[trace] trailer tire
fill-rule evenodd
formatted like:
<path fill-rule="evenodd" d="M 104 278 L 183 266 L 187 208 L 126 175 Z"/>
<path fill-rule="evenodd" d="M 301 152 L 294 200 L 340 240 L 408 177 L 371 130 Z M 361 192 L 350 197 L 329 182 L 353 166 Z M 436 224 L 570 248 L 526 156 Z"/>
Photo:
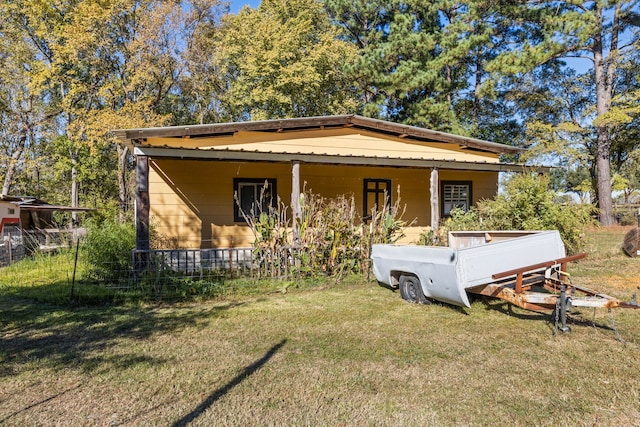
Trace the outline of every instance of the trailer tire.
<path fill-rule="evenodd" d="M 400 275 L 399 286 L 401 295 L 404 300 L 411 303 L 424 304 L 430 304 L 429 300 L 425 296 L 422 290 L 419 279 L 413 275 Z"/>

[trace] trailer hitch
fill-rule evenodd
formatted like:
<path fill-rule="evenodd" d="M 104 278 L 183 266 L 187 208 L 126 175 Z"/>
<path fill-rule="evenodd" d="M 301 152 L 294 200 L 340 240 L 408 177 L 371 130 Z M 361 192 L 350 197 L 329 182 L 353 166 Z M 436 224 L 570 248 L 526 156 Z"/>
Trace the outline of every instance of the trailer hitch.
<path fill-rule="evenodd" d="M 620 302 L 620 303 L 619 307 L 624 308 L 640 309 L 640 305 L 637 300 L 637 296 L 635 292 L 632 296 L 631 301 L 627 302 Z"/>

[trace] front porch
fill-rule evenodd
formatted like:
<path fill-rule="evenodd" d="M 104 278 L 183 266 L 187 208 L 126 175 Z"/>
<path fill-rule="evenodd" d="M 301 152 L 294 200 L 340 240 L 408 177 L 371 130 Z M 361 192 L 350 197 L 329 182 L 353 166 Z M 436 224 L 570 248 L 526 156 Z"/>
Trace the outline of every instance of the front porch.
<path fill-rule="evenodd" d="M 366 222 L 373 209 L 398 203 L 404 214 L 401 219 L 412 225 L 406 228 L 404 242 L 415 242 L 425 228 L 437 229 L 440 220 L 455 206 L 467 209 L 478 200 L 493 197 L 498 190 L 498 171 L 521 171 L 523 167 L 508 167 L 502 164 L 466 164 L 458 162 L 427 162 L 423 165 L 387 166 L 381 162 L 371 165 L 360 161 L 347 164 L 324 163 L 294 160 L 289 162 L 244 161 L 237 159 L 184 158 L 184 154 L 177 160 L 171 149 L 161 157 L 155 148 L 151 157 L 148 149 L 137 157 L 138 183 L 136 206 L 136 219 L 138 234 L 138 250 L 150 249 L 148 230 L 153 219 L 155 232 L 173 237 L 174 246 L 182 248 L 227 248 L 251 246 L 254 236 L 239 211 L 251 214 L 252 206 L 259 206 L 261 190 L 267 185 L 274 205 L 278 203 L 286 209 L 295 242 L 297 238 L 301 210 L 300 200 L 305 191 L 330 199 L 343 195 L 353 198 L 359 219 Z"/>

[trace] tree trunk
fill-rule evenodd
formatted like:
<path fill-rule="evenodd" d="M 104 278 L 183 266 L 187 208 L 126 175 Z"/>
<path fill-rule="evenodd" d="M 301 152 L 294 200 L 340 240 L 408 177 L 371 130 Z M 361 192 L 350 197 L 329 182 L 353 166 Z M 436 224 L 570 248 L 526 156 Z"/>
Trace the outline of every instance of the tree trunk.
<path fill-rule="evenodd" d="M 597 137 L 596 163 L 598 206 L 600 213 L 600 223 L 605 226 L 614 224 L 610 163 L 610 138 L 608 125 L 600 123 L 596 127 Z M 608 78 L 613 74 L 615 66 L 612 61 L 606 65 L 603 56 L 603 10 L 599 8 L 596 15 L 598 19 L 599 30 L 594 38 L 593 50 L 594 56 L 594 73 L 596 88 L 596 103 L 597 113 L 600 118 L 609 111 L 610 107 L 613 87 Z M 617 47 L 612 45 L 612 50 Z"/>
<path fill-rule="evenodd" d="M 6 168 L 6 172 L 3 184 L 2 191 L 2 196 L 8 195 L 11 188 L 11 186 L 18 162 L 21 156 L 24 149 L 24 142 L 21 142 L 18 148 L 13 152 L 8 164 Z M 26 139 L 22 137 L 19 139 L 22 141 Z"/>
<path fill-rule="evenodd" d="M 600 211 L 600 224 L 604 226 L 614 225 L 612 197 L 611 178 L 609 152 L 610 152 L 609 133 L 607 126 L 597 126 L 598 143 L 598 147 L 596 163 L 597 171 L 598 207 Z"/>
<path fill-rule="evenodd" d="M 119 192 L 119 221 L 122 223 L 125 219 L 125 214 L 128 210 L 128 202 L 127 179 L 127 169 L 126 165 L 128 154 L 128 147 L 125 145 L 117 144 L 117 152 L 119 160 L 118 166 L 119 170 L 118 176 Z"/>
<path fill-rule="evenodd" d="M 473 102 L 473 123 L 477 128 L 479 124 L 480 98 L 480 91 L 482 83 L 482 74 L 483 70 L 482 63 L 482 59 L 479 51 L 477 51 L 475 61 L 476 62 L 475 73 L 474 95 Z"/>
<path fill-rule="evenodd" d="M 1 195 L 4 196 L 8 195 L 12 184 L 14 175 L 23 152 L 25 147 L 29 130 L 27 126 L 23 125 L 20 129 L 17 141 L 17 145 L 10 158 L 6 167 L 6 173 L 4 178 L 2 190 Z"/>
<path fill-rule="evenodd" d="M 448 84 L 448 88 L 446 96 L 449 110 L 452 110 L 452 98 L 451 94 L 452 90 L 451 91 L 452 85 L 452 72 L 451 67 L 447 66 L 445 68 L 447 84 Z"/>

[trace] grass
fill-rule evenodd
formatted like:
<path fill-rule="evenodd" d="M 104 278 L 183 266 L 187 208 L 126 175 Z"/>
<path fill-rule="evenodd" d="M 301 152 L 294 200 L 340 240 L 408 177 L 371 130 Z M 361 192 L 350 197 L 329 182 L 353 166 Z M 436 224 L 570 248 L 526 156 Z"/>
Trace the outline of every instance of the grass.
<path fill-rule="evenodd" d="M 633 293 L 637 293 L 640 299 L 640 259 L 626 256 L 621 247 L 625 233 L 634 227 L 612 227 L 607 229 L 590 230 L 586 251 L 589 255 L 587 259 L 576 264 L 571 270 L 573 274 L 584 286 L 597 288 L 604 287 L 602 291 L 623 299 L 629 299 Z"/>
<path fill-rule="evenodd" d="M 264 295 L 275 292 L 286 292 L 290 287 L 303 288 L 317 285 L 318 280 L 314 278 L 295 280 L 257 279 L 231 276 L 214 272 L 193 276 L 168 272 L 161 272 L 156 275 L 141 276 L 135 281 L 130 270 L 122 271 L 108 268 L 92 269 L 82 250 L 76 261 L 75 250 L 64 250 L 54 254 L 40 254 L 4 268 L 0 268 L 0 288 L 5 296 L 32 299 L 42 303 L 79 306 L 109 303 L 145 302 L 170 302 Z M 109 279 L 104 278 L 103 272 L 108 272 Z"/>
<path fill-rule="evenodd" d="M 640 310 L 614 310 L 614 319 L 625 344 L 616 339 L 607 312 L 574 312 L 571 317 L 572 333 L 554 336 L 549 317 L 516 309 L 510 315 L 505 304 L 497 301 L 479 301 L 464 310 L 438 304 L 423 306 L 405 304 L 398 294 L 372 283 L 363 282 L 293 290 L 288 292 L 190 303 L 83 306 L 46 303 L 29 298 L 15 290 L 8 294 L 0 287 L 0 425 L 191 425 L 195 426 L 264 425 L 390 426 L 439 425 L 638 425 L 640 421 L 640 384 L 636 379 L 640 362 Z M 617 228 L 590 232 L 590 257 L 571 267 L 574 281 L 620 297 L 630 297 L 640 277 L 640 259 L 625 257 L 619 249 L 625 230 Z"/>

